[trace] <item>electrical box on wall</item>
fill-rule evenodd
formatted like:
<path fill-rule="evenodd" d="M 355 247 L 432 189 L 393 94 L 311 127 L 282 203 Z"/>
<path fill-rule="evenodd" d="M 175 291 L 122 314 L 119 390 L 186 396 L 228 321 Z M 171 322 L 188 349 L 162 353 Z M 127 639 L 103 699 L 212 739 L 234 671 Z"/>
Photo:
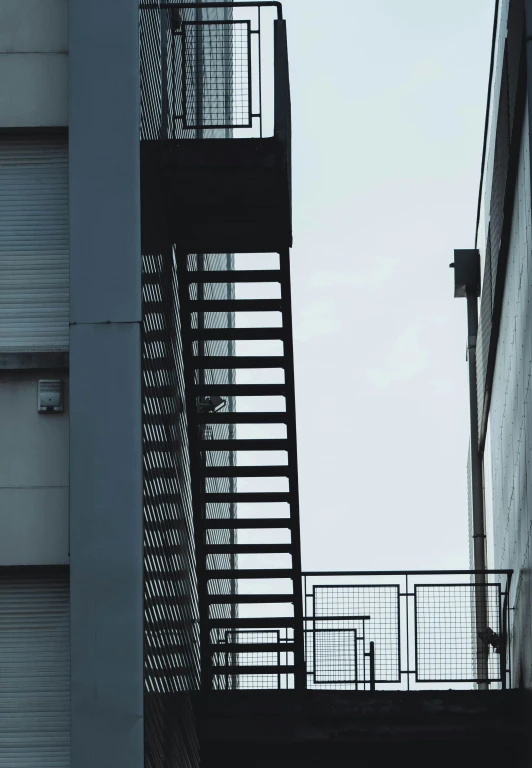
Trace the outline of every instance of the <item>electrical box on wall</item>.
<path fill-rule="evenodd" d="M 64 409 L 64 389 L 62 380 L 39 380 L 38 385 L 38 413 L 62 413 Z"/>
<path fill-rule="evenodd" d="M 468 293 L 480 297 L 481 281 L 480 255 L 478 249 L 459 249 L 454 251 L 454 262 L 450 266 L 454 268 L 455 286 L 454 298 L 465 297 Z"/>

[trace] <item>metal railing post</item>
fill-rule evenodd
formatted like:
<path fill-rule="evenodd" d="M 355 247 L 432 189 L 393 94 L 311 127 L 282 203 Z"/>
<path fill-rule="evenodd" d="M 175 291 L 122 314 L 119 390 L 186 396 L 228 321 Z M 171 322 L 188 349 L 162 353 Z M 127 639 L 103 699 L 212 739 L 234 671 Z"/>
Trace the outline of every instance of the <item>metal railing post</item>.
<path fill-rule="evenodd" d="M 408 577 L 408 573 L 405 576 L 405 580 L 406 620 L 406 641 L 407 663 L 406 667 L 407 671 L 407 690 L 410 690 L 410 653 L 409 632 L 410 616 L 409 605 L 410 599 L 409 594 Z"/>
<path fill-rule="evenodd" d="M 369 648 L 369 665 L 370 687 L 370 691 L 375 691 L 376 687 L 375 674 L 375 652 L 374 641 L 370 641 Z"/>

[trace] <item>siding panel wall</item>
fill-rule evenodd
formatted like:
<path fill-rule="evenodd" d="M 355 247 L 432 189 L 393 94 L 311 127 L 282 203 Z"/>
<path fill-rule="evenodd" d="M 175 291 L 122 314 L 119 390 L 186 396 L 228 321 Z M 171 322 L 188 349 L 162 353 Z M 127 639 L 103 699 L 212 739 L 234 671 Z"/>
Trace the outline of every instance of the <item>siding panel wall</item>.
<path fill-rule="evenodd" d="M 498 35 L 500 48 L 500 75 L 497 79 L 498 91 L 493 100 L 497 107 L 496 113 L 490 117 L 492 141 L 488 147 L 490 187 L 485 190 L 483 205 L 489 212 L 486 242 L 480 242 L 480 248 L 485 255 L 477 354 L 477 371 L 479 435 L 480 445 L 484 443 L 491 392 L 491 381 L 497 342 L 497 331 L 507 252 L 508 212 L 507 200 L 515 182 L 513 170 L 521 125 L 521 113 L 518 107 L 523 103 L 525 50 L 524 41 L 524 0 L 512 0 L 506 12 L 502 11 Z"/>
<path fill-rule="evenodd" d="M 489 427 L 491 458 L 491 466 L 486 470 L 487 477 L 491 473 L 492 481 L 487 485 L 486 492 L 492 494 L 486 508 L 493 506 L 493 522 L 494 564 L 496 568 L 513 568 L 515 572 L 511 605 L 515 605 L 513 635 L 514 683 L 520 681 L 532 687 L 532 605 L 529 582 L 532 565 L 532 417 L 532 397 L 530 392 L 532 377 L 532 330 L 530 320 L 532 301 L 532 222 L 530 183 L 529 121 L 527 104 L 521 143 L 501 320 L 492 392 Z"/>

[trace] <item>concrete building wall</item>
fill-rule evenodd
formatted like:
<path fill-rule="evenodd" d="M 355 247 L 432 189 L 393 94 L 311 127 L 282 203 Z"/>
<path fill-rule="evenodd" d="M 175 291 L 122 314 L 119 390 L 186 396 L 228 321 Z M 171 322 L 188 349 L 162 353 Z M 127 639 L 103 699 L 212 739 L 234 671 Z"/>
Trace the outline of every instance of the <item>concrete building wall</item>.
<path fill-rule="evenodd" d="M 68 123 L 68 0 L 0 0 L 0 128 L 65 127 Z"/>
<path fill-rule="evenodd" d="M 69 542 L 68 495 L 69 472 L 68 463 L 68 405 L 67 386 L 64 413 L 40 414 L 37 410 L 38 379 L 65 378 L 56 371 L 33 372 L 3 371 L 0 376 L 0 507 L 0 566 L 27 565 L 62 565 L 68 563 Z"/>
<path fill-rule="evenodd" d="M 140 154 L 139 9 L 137 0 L 114 2 L 107 0 L 71 0 L 69 6 L 70 309 L 70 410 L 71 764 L 72 768 L 144 768 L 143 676 L 143 558 L 141 348 Z"/>

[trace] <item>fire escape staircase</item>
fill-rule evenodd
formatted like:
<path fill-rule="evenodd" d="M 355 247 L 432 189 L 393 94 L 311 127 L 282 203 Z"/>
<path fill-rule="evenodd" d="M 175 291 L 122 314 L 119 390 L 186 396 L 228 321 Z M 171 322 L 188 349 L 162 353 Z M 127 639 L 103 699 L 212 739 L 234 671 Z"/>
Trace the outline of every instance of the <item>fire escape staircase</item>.
<path fill-rule="evenodd" d="M 303 687 L 305 683 L 299 515 L 289 252 L 292 241 L 291 190 L 291 120 L 286 27 L 279 2 L 239 3 L 239 12 L 249 12 L 249 21 L 232 17 L 232 3 L 142 3 L 146 15 L 145 38 L 148 49 L 143 59 L 144 108 L 158 129 L 148 123 L 140 148 L 143 254 L 174 253 L 177 261 L 180 331 L 182 337 L 199 611 L 202 690 L 243 688 L 266 677 L 276 687 Z M 278 268 L 213 271 L 207 254 L 279 254 Z M 204 285 L 279 283 L 280 299 L 244 299 L 234 298 L 214 299 Z M 279 313 L 280 327 L 211 327 L 215 313 Z M 238 478 L 279 478 L 284 492 L 237 491 Z M 255 370 L 254 382 L 260 369 L 281 369 L 280 383 L 237 383 L 239 370 Z M 206 354 L 221 342 L 245 342 L 248 351 L 256 341 L 257 354 L 242 356 Z M 283 438 L 247 439 L 238 436 L 239 424 L 278 429 Z M 263 397 L 263 406 L 257 412 L 232 409 L 233 398 Z M 262 100 L 262 70 L 267 71 L 265 50 L 273 51 L 273 72 L 264 75 L 265 109 Z M 264 357 L 262 343 L 270 339 L 283 354 Z M 159 82 L 160 96 L 157 115 L 153 116 L 152 83 Z M 204 407 L 220 397 L 232 405 L 222 411 Z M 254 452 L 253 467 L 237 463 L 241 452 Z M 285 408 L 271 412 L 273 398 L 284 397 Z M 274 460 L 279 451 L 286 453 L 286 464 Z M 160 74 L 153 71 L 153 62 L 161 61 Z"/>
<path fill-rule="evenodd" d="M 290 675 L 296 687 L 304 686 L 304 661 L 296 429 L 289 255 L 287 250 L 279 255 L 279 270 L 198 271 L 182 268 L 180 283 L 180 311 L 185 363 L 185 384 L 195 526 L 197 567 L 200 597 L 200 629 L 202 664 L 202 689 L 220 687 L 216 680 L 237 681 L 226 685 L 236 687 L 245 675 Z M 275 282 L 280 284 L 281 299 L 205 299 L 201 286 L 208 283 L 243 283 Z M 192 320 L 216 312 L 265 312 L 280 312 L 280 327 L 212 328 Z M 283 369 L 284 384 L 207 384 L 205 373 L 210 369 Z M 278 356 L 210 356 L 204 354 L 207 342 L 218 340 L 257 342 L 276 340 L 283 342 L 283 354 Z M 208 478 L 288 478 L 288 492 L 206 492 Z M 207 411 L 198 404 L 232 396 L 285 397 L 286 407 L 284 411 Z M 209 439 L 210 432 L 206 427 L 216 425 L 286 425 L 286 436 L 282 439 Z M 288 463 L 251 466 L 235 464 L 209 466 L 206 453 L 239 451 L 267 453 L 285 451 Z M 263 532 L 263 540 L 274 529 L 290 532 L 286 543 L 238 543 L 236 534 L 226 538 L 230 543 L 213 543 L 210 535 L 214 530 Z M 289 555 L 291 563 L 283 567 L 234 567 L 239 555 L 262 557 Z M 223 503 L 252 505 L 253 516 L 217 518 L 209 517 L 209 504 Z M 224 593 L 220 586 L 229 579 L 237 582 L 242 579 L 251 580 L 261 591 Z M 266 518 L 259 512 L 263 504 L 280 504 L 289 514 Z M 214 555 L 229 555 L 233 567 L 220 569 L 211 566 Z M 257 615 L 240 617 L 234 609 L 236 605 L 256 606 Z M 272 653 L 287 662 L 261 665 L 266 653 L 270 662 Z M 278 642 L 260 642 L 261 633 L 277 636 Z M 282 591 L 273 586 L 279 579 L 286 580 Z M 292 616 L 286 616 L 286 604 L 293 606 Z M 269 607 L 262 617 L 259 609 L 266 603 Z"/>

